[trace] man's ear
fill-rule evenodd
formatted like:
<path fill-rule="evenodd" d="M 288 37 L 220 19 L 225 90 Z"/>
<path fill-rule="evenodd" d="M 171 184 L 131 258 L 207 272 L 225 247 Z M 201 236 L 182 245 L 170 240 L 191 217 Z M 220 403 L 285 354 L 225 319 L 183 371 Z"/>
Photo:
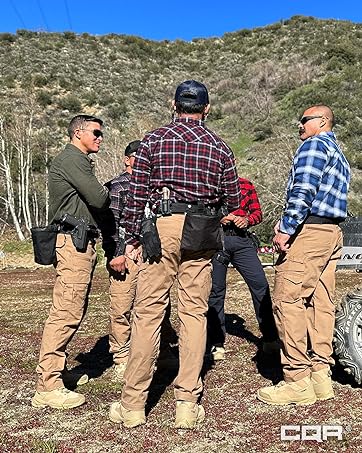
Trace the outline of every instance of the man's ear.
<path fill-rule="evenodd" d="M 172 110 L 175 111 L 176 111 L 176 109 L 175 100 L 172 100 Z"/>
<path fill-rule="evenodd" d="M 209 114 L 210 108 L 210 104 L 207 104 L 204 110 L 204 114 L 207 115 Z"/>

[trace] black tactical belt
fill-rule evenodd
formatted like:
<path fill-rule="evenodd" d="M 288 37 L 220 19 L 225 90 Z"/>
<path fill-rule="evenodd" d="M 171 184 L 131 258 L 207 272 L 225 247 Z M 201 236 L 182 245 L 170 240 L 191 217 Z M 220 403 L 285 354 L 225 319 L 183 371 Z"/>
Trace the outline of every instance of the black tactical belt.
<path fill-rule="evenodd" d="M 223 229 L 225 237 L 226 236 L 232 236 L 247 237 L 248 235 L 246 230 L 244 229 L 240 229 L 240 228 L 224 226 Z"/>
<path fill-rule="evenodd" d="M 334 224 L 339 225 L 345 219 L 339 218 L 332 218 L 320 216 L 312 215 L 311 215 L 307 217 L 304 223 L 307 224 Z"/>
<path fill-rule="evenodd" d="M 211 213 L 211 208 L 201 203 L 196 203 L 192 202 L 188 203 L 178 202 L 171 202 L 170 210 L 172 214 L 180 214 L 189 212 L 190 213 L 205 215 L 210 215 Z"/>

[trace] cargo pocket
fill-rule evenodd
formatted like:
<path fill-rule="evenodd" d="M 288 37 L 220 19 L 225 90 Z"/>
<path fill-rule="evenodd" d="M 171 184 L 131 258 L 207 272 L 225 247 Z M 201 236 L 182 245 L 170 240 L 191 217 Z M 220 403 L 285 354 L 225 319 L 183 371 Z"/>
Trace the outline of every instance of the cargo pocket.
<path fill-rule="evenodd" d="M 279 301 L 288 302 L 294 302 L 300 299 L 302 294 L 302 286 L 305 267 L 304 263 L 298 260 L 289 258 L 276 267 L 274 294 L 274 298 L 276 303 Z"/>

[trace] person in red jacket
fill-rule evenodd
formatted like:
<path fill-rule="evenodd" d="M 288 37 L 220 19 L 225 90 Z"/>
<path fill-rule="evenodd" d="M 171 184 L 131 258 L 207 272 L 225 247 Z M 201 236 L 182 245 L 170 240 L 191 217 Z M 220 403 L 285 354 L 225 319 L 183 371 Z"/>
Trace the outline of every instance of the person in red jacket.
<path fill-rule="evenodd" d="M 266 353 L 278 349 L 277 340 L 278 336 L 272 311 L 272 305 L 269 287 L 262 265 L 257 255 L 257 249 L 247 228 L 258 225 L 262 220 L 262 212 L 254 185 L 247 179 L 239 178 L 242 200 L 239 208 L 221 219 L 224 232 L 224 250 L 216 253 L 213 259 L 212 288 L 209 299 L 208 322 L 208 341 L 211 346 L 211 358 L 216 361 L 225 359 L 225 352 L 224 345 L 226 333 L 224 305 L 226 290 L 226 278 L 228 265 L 231 263 L 244 279 L 250 291 L 257 319 L 263 338 L 263 348 Z"/>

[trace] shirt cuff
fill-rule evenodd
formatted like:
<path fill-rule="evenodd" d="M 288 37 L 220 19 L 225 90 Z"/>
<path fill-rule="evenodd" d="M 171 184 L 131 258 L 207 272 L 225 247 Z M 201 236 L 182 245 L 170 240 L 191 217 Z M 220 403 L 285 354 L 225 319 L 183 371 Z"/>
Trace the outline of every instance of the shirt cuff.
<path fill-rule="evenodd" d="M 297 228 L 297 225 L 294 225 L 294 221 L 293 223 L 286 217 L 282 217 L 280 222 L 279 231 L 282 233 L 288 234 L 288 235 L 292 236 L 295 232 Z"/>

